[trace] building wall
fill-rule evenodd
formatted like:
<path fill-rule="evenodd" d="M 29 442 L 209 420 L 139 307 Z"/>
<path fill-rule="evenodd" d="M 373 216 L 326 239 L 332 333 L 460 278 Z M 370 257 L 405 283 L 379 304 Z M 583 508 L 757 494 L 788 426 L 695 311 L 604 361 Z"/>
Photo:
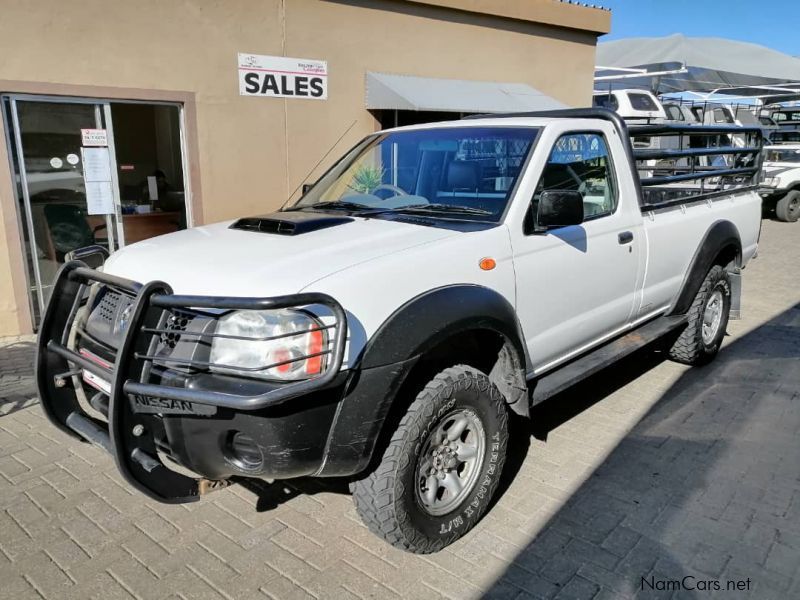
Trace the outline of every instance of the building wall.
<path fill-rule="evenodd" d="M 369 70 L 422 76 L 526 83 L 570 105 L 586 105 L 590 100 L 597 31 L 571 29 L 482 13 L 485 7 L 509 4 L 515 16 L 558 18 L 550 0 L 503 0 L 463 2 L 472 10 L 454 10 L 457 1 L 345 0 L 140 0 L 129 2 L 102 0 L 49 1 L 0 0 L 0 92 L 28 91 L 29 84 L 45 84 L 49 91 L 76 94 L 76 86 L 95 86 L 93 94 L 125 97 L 124 88 L 136 89 L 146 97 L 147 91 L 180 92 L 193 99 L 195 117 L 188 124 L 187 134 L 197 153 L 190 153 L 195 195 L 203 198 L 195 205 L 195 224 L 273 210 L 293 195 L 310 172 L 313 180 L 344 150 L 378 126 L 365 107 L 365 72 Z M 242 97 L 238 95 L 237 52 L 326 60 L 329 68 L 328 101 Z M 27 308 L 19 304 L 19 291 L 24 282 L 10 177 L 0 176 L 0 335 L 14 334 L 27 329 Z M 602 25 L 609 18 L 595 9 L 565 5 Z M 13 276 L 17 298 L 10 288 Z"/>

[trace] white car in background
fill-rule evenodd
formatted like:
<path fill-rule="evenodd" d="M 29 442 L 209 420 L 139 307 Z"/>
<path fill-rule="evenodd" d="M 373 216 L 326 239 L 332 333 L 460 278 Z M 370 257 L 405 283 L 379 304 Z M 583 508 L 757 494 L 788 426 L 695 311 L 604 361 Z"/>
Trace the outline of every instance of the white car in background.
<path fill-rule="evenodd" d="M 776 216 L 780 221 L 795 222 L 800 218 L 800 143 L 768 146 L 764 147 L 763 180 L 764 187 L 761 193 L 764 207 L 775 211 Z"/>
<path fill-rule="evenodd" d="M 677 102 L 663 102 L 663 106 L 668 119 L 666 120 L 678 123 L 690 125 L 696 125 L 700 123 L 696 115 L 691 109 L 691 105 L 675 101 Z"/>
<path fill-rule="evenodd" d="M 593 95 L 593 106 L 613 110 L 629 123 L 634 122 L 661 123 L 668 118 L 663 106 L 659 99 L 651 92 L 639 89 L 618 89 L 620 90 L 595 91 Z"/>

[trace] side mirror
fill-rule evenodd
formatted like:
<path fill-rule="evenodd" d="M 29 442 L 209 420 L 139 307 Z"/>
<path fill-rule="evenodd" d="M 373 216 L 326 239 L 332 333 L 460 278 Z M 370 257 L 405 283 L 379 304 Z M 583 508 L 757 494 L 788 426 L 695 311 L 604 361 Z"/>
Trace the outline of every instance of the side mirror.
<path fill-rule="evenodd" d="M 581 224 L 584 220 L 584 207 L 582 194 L 574 190 L 549 190 L 541 193 L 536 214 L 534 231 L 540 233 L 555 227 L 562 227 Z"/>

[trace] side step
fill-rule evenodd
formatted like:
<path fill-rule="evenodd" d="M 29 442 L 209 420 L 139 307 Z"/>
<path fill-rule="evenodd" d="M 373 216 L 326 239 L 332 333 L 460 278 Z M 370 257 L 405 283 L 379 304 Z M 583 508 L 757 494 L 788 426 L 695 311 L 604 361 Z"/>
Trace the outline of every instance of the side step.
<path fill-rule="evenodd" d="M 687 315 L 677 315 L 658 318 L 612 341 L 607 343 L 539 378 L 528 382 L 533 386 L 532 397 L 532 405 L 537 404 L 559 393 L 607 367 L 687 323 Z"/>

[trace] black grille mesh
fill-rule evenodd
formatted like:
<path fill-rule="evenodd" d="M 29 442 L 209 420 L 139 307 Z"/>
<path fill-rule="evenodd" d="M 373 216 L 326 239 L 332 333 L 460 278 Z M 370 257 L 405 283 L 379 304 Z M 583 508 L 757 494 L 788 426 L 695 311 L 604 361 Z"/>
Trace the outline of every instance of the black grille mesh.
<path fill-rule="evenodd" d="M 122 295 L 116 292 L 110 290 L 106 290 L 96 308 L 95 311 L 98 317 L 109 323 L 113 323 L 117 309 L 122 299 Z"/>

